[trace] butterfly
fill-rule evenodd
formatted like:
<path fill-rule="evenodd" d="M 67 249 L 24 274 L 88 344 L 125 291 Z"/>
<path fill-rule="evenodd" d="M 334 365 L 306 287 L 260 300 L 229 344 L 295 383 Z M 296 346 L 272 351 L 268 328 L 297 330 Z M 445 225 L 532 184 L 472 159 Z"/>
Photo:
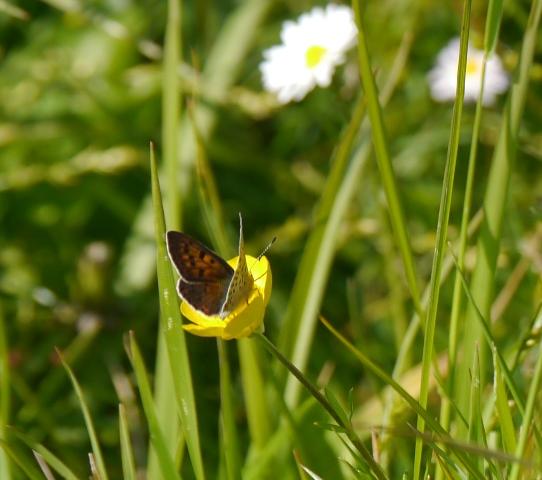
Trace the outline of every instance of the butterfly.
<path fill-rule="evenodd" d="M 242 301 L 247 301 L 254 285 L 254 280 L 248 269 L 244 248 L 242 219 L 240 214 L 239 254 L 235 270 L 223 259 L 217 254 L 197 240 L 184 233 L 176 231 L 168 231 L 166 234 L 167 252 L 180 277 L 177 284 L 177 290 L 180 297 L 195 309 L 208 316 L 218 316 L 223 319 Z"/>

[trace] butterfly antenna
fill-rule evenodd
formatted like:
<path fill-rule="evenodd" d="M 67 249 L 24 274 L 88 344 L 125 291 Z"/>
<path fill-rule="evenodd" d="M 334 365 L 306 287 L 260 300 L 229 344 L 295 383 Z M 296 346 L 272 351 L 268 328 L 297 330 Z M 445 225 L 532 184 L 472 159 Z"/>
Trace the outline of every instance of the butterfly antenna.
<path fill-rule="evenodd" d="M 243 229 L 243 225 L 241 212 L 239 212 L 239 222 L 240 226 L 239 235 L 239 252 L 244 251 L 244 246 Z"/>
<path fill-rule="evenodd" d="M 271 241 L 258 256 L 257 258 L 258 262 L 267 252 L 275 242 L 277 239 L 276 235 Z"/>
<path fill-rule="evenodd" d="M 265 254 L 275 242 L 277 238 L 278 237 L 273 237 L 273 239 L 271 241 L 258 256 L 256 260 L 252 265 L 250 268 L 249 272 L 251 273 L 252 269 L 256 264 Z M 263 275 L 259 277 L 253 280 L 258 281 Z"/>

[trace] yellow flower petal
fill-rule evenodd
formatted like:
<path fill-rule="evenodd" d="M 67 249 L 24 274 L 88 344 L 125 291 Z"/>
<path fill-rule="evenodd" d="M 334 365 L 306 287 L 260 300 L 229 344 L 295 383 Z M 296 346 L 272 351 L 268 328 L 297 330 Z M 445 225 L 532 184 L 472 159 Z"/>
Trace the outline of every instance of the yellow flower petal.
<path fill-rule="evenodd" d="M 254 287 L 248 299 L 239 303 L 229 315 L 223 319 L 216 315 L 208 316 L 196 310 L 186 301 L 181 302 L 181 313 L 192 322 L 182 326 L 185 330 L 198 336 L 213 337 L 219 337 L 226 340 L 247 337 L 255 331 L 263 332 L 264 326 L 263 321 L 266 307 L 270 298 L 272 287 L 272 278 L 270 266 L 266 256 L 259 259 L 246 254 L 246 258 L 250 273 L 254 279 Z M 238 257 L 227 261 L 234 270 L 237 265 Z"/>

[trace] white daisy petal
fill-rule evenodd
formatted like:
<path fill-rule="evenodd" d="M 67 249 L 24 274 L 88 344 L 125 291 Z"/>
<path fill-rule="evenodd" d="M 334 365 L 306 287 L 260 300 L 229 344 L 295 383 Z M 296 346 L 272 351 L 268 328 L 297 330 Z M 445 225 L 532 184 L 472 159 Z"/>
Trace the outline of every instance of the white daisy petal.
<path fill-rule="evenodd" d="M 278 101 L 282 103 L 287 103 L 293 100 L 298 101 L 305 97 L 315 86 L 326 87 L 330 85 L 335 68 L 345 62 L 345 52 L 355 44 L 357 32 L 352 12 L 349 7 L 336 5 L 329 5 L 325 8 L 317 7 L 308 12 L 301 15 L 296 22 L 290 21 L 284 22 L 281 32 L 282 45 L 272 47 L 263 53 L 264 60 L 260 65 L 260 71 L 262 75 L 262 82 L 265 89 L 276 94 Z"/>
<path fill-rule="evenodd" d="M 427 76 L 431 95 L 434 100 L 441 102 L 451 101 L 455 99 L 457 82 L 457 68 L 459 60 L 459 54 L 460 42 L 459 38 L 454 38 L 441 50 L 437 56 L 435 65 Z M 509 79 L 498 56 L 494 54 L 489 57 L 486 66 L 484 92 L 482 101 L 483 105 L 492 105 L 496 100 L 497 95 L 507 90 L 509 83 Z M 479 96 L 483 58 L 485 53 L 469 45 L 467 55 L 467 65 L 465 83 L 465 94 L 464 99 L 465 103 L 476 102 Z"/>

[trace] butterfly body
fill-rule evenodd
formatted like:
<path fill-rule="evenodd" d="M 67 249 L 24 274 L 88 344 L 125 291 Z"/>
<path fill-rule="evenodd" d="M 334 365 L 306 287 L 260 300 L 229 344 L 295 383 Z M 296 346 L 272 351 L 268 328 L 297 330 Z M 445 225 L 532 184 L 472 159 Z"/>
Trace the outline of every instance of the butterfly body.
<path fill-rule="evenodd" d="M 254 286 L 254 281 L 248 269 L 244 248 L 242 225 L 241 221 L 238 262 L 235 270 L 217 254 L 198 241 L 183 232 L 168 231 L 166 235 L 167 249 L 171 260 L 180 276 L 177 286 L 177 290 L 181 298 L 197 310 L 208 316 L 218 316 L 224 319 L 242 300 L 247 300 Z"/>

